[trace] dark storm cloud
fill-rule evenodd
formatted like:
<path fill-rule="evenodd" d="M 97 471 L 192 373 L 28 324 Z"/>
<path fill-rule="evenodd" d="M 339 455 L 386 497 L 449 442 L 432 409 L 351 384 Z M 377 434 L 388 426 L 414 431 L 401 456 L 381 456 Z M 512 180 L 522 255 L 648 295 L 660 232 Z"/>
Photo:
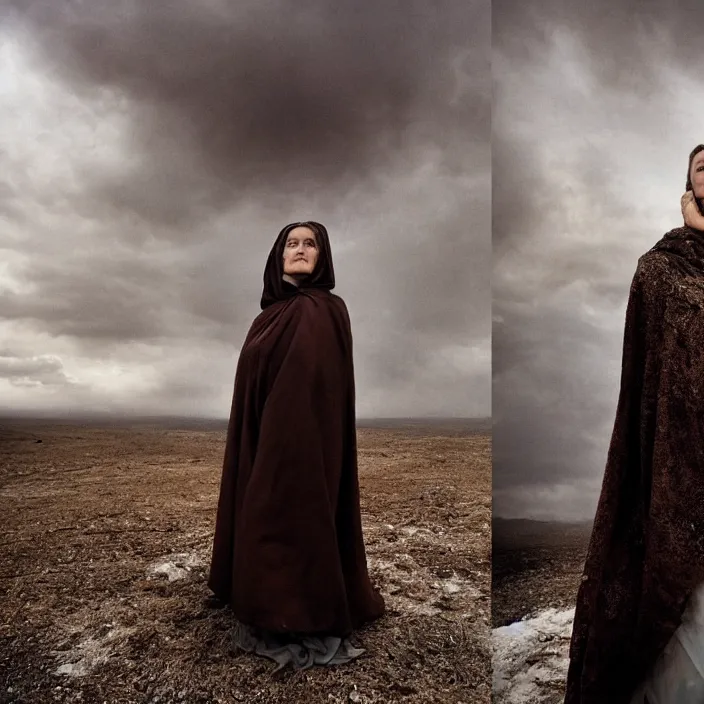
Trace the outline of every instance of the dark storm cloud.
<path fill-rule="evenodd" d="M 157 298 L 164 274 L 134 262 L 118 264 L 111 261 L 101 262 L 101 277 L 97 280 L 88 274 L 94 259 L 83 256 L 69 263 L 61 262 L 59 266 L 46 262 L 34 262 L 25 273 L 23 281 L 33 287 L 33 293 L 5 293 L 3 297 L 3 317 L 7 320 L 20 319 L 38 321 L 44 330 L 54 335 L 63 335 L 102 340 L 153 339 L 164 333 L 164 321 L 160 319 Z"/>
<path fill-rule="evenodd" d="M 592 517 L 601 482 L 618 392 L 626 298 L 638 258 L 668 229 L 680 224 L 679 198 L 684 188 L 687 153 L 701 138 L 699 123 L 702 62 L 697 19 L 704 17 L 696 3 L 594 3 L 560 2 L 520 3 L 493 1 L 495 97 L 492 150 L 494 269 L 493 389 L 494 435 L 494 508 L 497 515 L 571 519 Z"/>
<path fill-rule="evenodd" d="M 32 360 L 38 347 L 53 350 L 88 386 L 62 403 L 160 410 L 166 407 L 220 415 L 227 413 L 237 348 L 258 308 L 264 260 L 278 230 L 288 221 L 311 218 L 323 221 L 331 233 L 339 292 L 347 300 L 353 322 L 361 412 L 391 415 L 434 413 L 476 415 L 489 414 L 490 258 L 490 3 L 251 2 L 247 3 L 26 2 L 4 4 L 1 81 L 6 81 L 0 113 L 0 215 L 8 226 L 0 235 L 8 257 L 0 263 L 1 335 L 21 340 L 16 356 Z"/>
<path fill-rule="evenodd" d="M 492 28 L 495 44 L 500 51 L 506 51 L 519 62 L 536 60 L 557 27 L 567 28 L 583 39 L 586 52 L 584 57 L 598 82 L 603 87 L 643 95 L 651 94 L 658 90 L 658 58 L 674 61 L 684 70 L 697 71 L 701 63 L 699 44 L 702 9 L 697 0 L 676 0 L 666 3 L 656 0 L 627 0 L 613 4 L 605 0 L 581 3 L 574 0 L 546 0 L 527 2 L 516 0 L 498 0 L 492 3 Z"/>
<path fill-rule="evenodd" d="M 14 4 L 18 19 L 29 24 L 47 63 L 78 92 L 90 93 L 100 87 L 111 87 L 129 98 L 134 115 L 134 150 L 142 159 L 131 180 L 97 177 L 96 192 L 120 207 L 132 207 L 144 217 L 175 226 L 182 220 L 190 224 L 208 210 L 234 202 L 246 192 L 287 193 L 302 188 L 340 187 L 385 166 L 394 153 L 427 144 L 460 147 L 460 130 L 468 144 L 461 151 L 471 154 L 470 143 L 485 136 L 490 108 L 484 79 L 466 79 L 488 71 L 488 56 L 477 55 L 481 67 L 461 62 L 466 45 L 488 44 L 488 3 L 374 3 L 309 1 L 304 3 L 251 2 L 228 7 L 220 3 L 65 2 L 47 1 Z M 448 168 L 467 168 L 453 149 L 443 152 Z M 170 159 L 179 162 L 180 168 L 164 168 Z M 174 190 L 188 198 L 174 198 Z"/>

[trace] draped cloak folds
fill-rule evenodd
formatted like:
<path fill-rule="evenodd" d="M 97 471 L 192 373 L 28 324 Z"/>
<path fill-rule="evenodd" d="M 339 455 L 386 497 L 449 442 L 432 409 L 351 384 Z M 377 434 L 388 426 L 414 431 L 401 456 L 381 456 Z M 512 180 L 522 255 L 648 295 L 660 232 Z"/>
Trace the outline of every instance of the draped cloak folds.
<path fill-rule="evenodd" d="M 631 694 L 645 677 L 679 625 L 683 611 L 695 587 L 704 580 L 704 232 L 683 226 L 666 234 L 639 262 L 632 282 L 626 314 L 620 394 L 603 483 L 577 601 L 571 644 L 565 704 L 628 704 Z"/>
<path fill-rule="evenodd" d="M 327 232 L 316 222 L 320 257 L 312 275 L 297 287 L 282 280 L 282 253 L 287 234 L 297 223 L 282 230 L 270 254 L 265 271 L 262 310 L 250 328 L 239 356 L 224 458 L 208 586 L 221 600 L 229 602 L 239 622 L 276 633 L 331 634 L 342 637 L 385 612 L 383 598 L 372 586 L 368 574 L 361 522 L 357 464 L 354 381 L 350 321 L 344 301 L 330 292 L 335 282 Z"/>

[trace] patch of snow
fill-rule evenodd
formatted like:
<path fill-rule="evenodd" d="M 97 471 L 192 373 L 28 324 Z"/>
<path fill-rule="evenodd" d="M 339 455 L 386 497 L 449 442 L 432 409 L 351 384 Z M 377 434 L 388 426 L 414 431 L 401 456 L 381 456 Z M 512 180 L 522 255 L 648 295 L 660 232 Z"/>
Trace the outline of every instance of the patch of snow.
<path fill-rule="evenodd" d="M 432 605 L 427 602 L 417 602 L 407 597 L 402 596 L 398 596 L 390 600 L 395 606 L 406 613 L 408 613 L 420 616 L 435 616 L 443 612 L 441 609 Z"/>
<path fill-rule="evenodd" d="M 149 576 L 165 575 L 169 582 L 186 578 L 189 574 L 192 568 L 202 565 L 202 559 L 197 555 L 190 553 L 175 553 L 158 560 L 148 566 L 146 571 Z"/>
<path fill-rule="evenodd" d="M 542 612 L 535 617 L 516 622 L 504 627 L 493 629 L 492 635 L 493 667 L 493 691 L 495 704 L 543 704 L 562 700 L 556 697 L 564 685 L 569 661 L 569 646 L 575 609 L 559 610 L 550 608 Z"/>
<path fill-rule="evenodd" d="M 413 526 L 405 526 L 401 528 L 404 533 L 410 537 L 415 536 L 428 538 L 432 540 L 436 535 L 430 529 L 421 527 Z"/>
<path fill-rule="evenodd" d="M 136 628 L 125 628 L 117 626 L 112 628 L 102 636 L 89 636 L 79 643 L 69 651 L 53 651 L 56 656 L 65 661 L 54 670 L 54 675 L 66 675 L 70 677 L 82 677 L 89 674 L 98 666 L 106 662 L 115 652 L 115 645 L 125 637 L 136 631 Z"/>
<path fill-rule="evenodd" d="M 439 591 L 446 597 L 454 597 L 460 594 L 472 598 L 481 597 L 481 592 L 472 585 L 469 579 L 460 577 L 454 571 L 448 578 L 439 578 L 426 567 L 421 567 L 409 554 L 400 554 L 394 562 L 372 556 L 368 556 L 368 565 L 382 573 L 387 583 L 384 595 L 390 606 L 407 613 L 429 616 L 439 615 L 444 609 L 436 605 Z"/>
<path fill-rule="evenodd" d="M 442 588 L 449 594 L 454 594 L 462 591 L 465 581 L 454 576 L 443 581 Z"/>

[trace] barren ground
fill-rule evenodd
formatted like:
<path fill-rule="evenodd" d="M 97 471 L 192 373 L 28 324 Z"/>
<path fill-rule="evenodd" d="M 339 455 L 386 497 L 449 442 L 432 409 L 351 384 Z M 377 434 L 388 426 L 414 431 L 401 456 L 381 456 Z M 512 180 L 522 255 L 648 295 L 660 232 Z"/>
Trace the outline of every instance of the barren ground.
<path fill-rule="evenodd" d="M 504 626 L 523 618 L 534 616 L 550 607 L 560 609 L 574 607 L 591 530 L 591 523 L 564 523 L 517 520 L 493 519 L 493 548 L 492 623 L 494 627 Z"/>
<path fill-rule="evenodd" d="M 459 424 L 360 428 L 359 441 L 362 508 L 370 572 L 386 598 L 388 611 L 384 618 L 356 634 L 356 642 L 368 650 L 357 662 L 336 668 L 317 668 L 304 673 L 284 672 L 272 678 L 273 663 L 230 650 L 231 612 L 213 606 L 206 583 L 225 434 L 225 427 L 159 425 L 143 423 L 106 425 L 66 422 L 0 420 L 0 499 L 2 510 L 0 590 L 0 702 L 168 703 L 281 702 L 424 702 L 490 702 L 490 576 L 491 466 L 489 434 Z"/>
<path fill-rule="evenodd" d="M 493 678 L 496 704 L 561 704 L 564 698 L 564 683 L 567 671 L 573 612 L 591 530 L 591 522 L 574 524 L 494 519 L 492 569 Z"/>

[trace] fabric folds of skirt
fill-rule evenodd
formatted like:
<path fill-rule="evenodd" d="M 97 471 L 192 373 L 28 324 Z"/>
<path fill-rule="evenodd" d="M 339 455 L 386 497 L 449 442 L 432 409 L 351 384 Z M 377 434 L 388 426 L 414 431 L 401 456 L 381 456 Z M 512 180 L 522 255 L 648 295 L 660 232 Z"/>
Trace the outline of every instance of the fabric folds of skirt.
<path fill-rule="evenodd" d="M 638 689 L 632 698 L 630 704 L 688 704 L 704 702 L 704 582 L 695 590 L 682 617 L 682 622 L 656 662 L 650 674 Z"/>
<path fill-rule="evenodd" d="M 242 624 L 237 622 L 233 634 L 233 645 L 241 650 L 267 658 L 277 663 L 276 672 L 290 665 L 293 669 L 300 670 L 309 669 L 315 665 L 326 666 L 341 665 L 354 659 L 365 653 L 364 649 L 354 647 L 348 639 L 334 636 L 316 636 L 304 634 L 278 634 L 269 632 L 263 629 Z"/>

